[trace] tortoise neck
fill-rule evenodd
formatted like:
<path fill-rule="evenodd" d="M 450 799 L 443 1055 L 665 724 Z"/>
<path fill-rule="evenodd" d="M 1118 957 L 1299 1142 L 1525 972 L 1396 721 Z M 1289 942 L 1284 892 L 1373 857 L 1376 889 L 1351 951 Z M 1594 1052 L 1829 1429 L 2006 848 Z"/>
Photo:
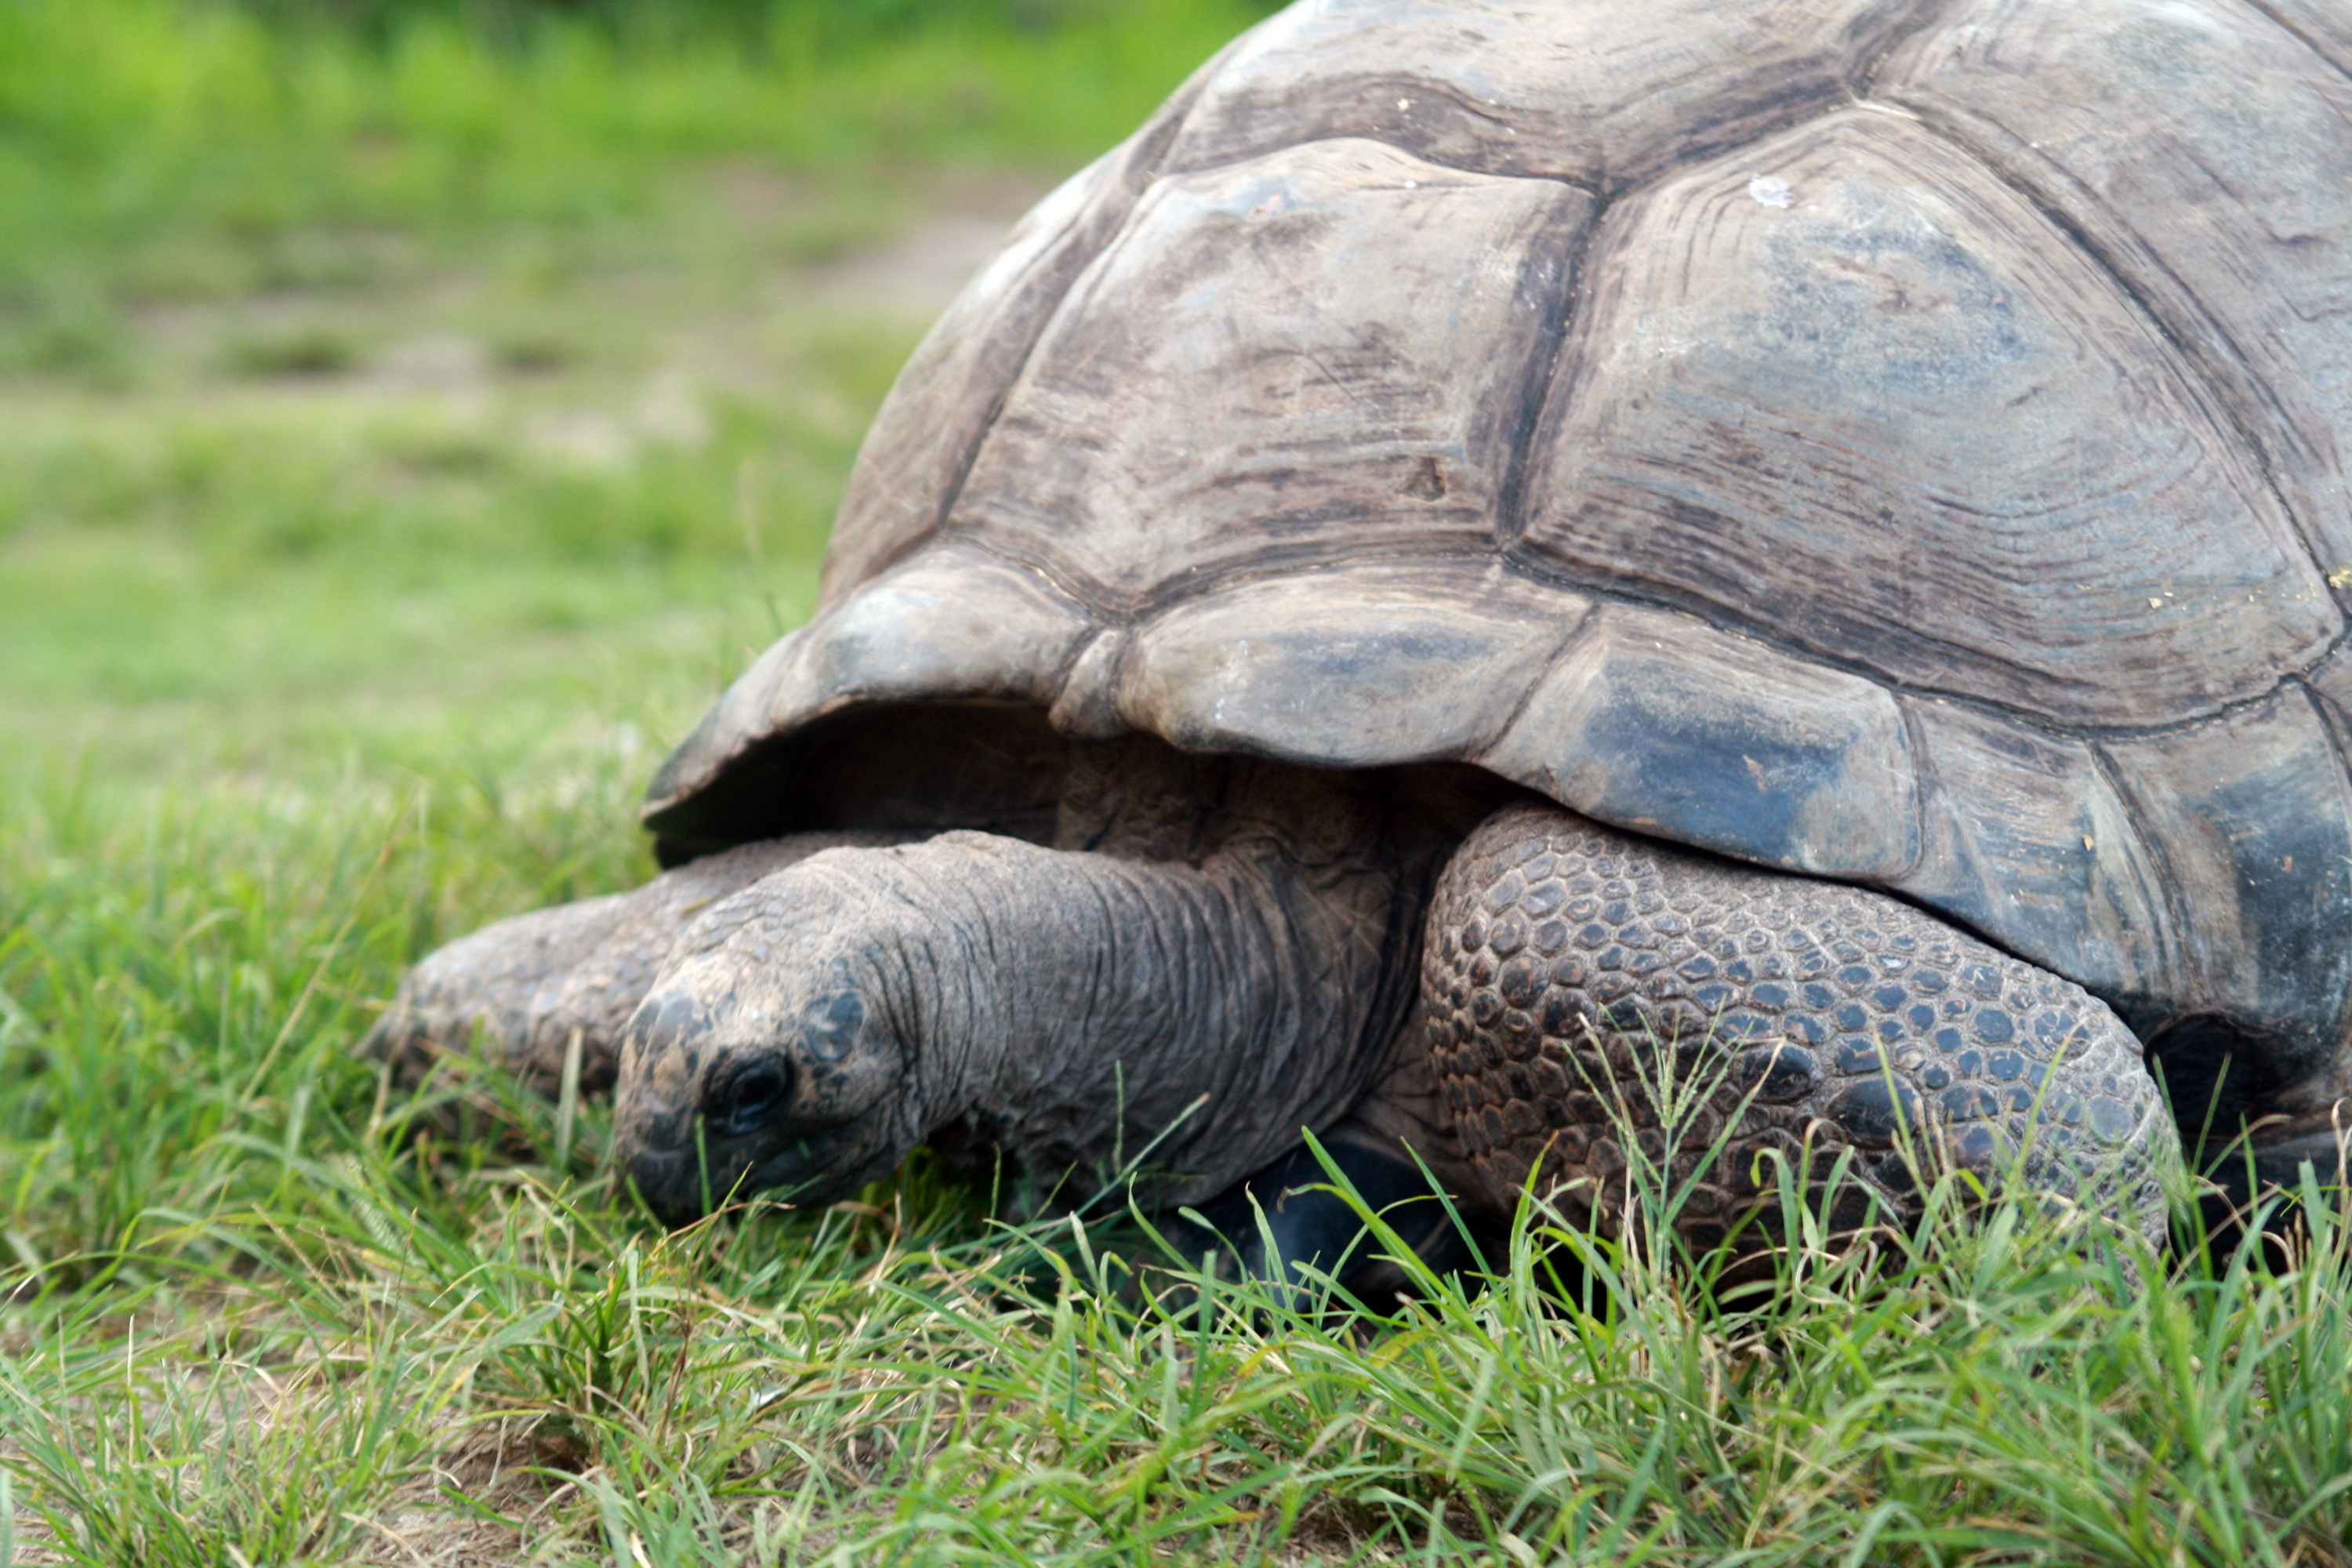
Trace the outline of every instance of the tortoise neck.
<path fill-rule="evenodd" d="M 924 919 L 892 944 L 894 1030 L 908 1042 L 927 1137 L 967 1137 L 1000 1146 L 1044 1182 L 1067 1177 L 1082 1192 L 1123 1174 L 1139 1177 L 1166 1201 L 1189 1202 L 1215 1192 L 1292 1145 L 1302 1127 L 1328 1125 L 1365 1089 L 1403 1016 L 1416 911 L 1399 909 L 1398 879 L 1369 856 L 1359 867 L 1319 865 L 1308 875 L 1270 838 L 1238 844 L 1193 866 L 1053 848 L 963 831 L 889 853 L 920 884 Z"/>

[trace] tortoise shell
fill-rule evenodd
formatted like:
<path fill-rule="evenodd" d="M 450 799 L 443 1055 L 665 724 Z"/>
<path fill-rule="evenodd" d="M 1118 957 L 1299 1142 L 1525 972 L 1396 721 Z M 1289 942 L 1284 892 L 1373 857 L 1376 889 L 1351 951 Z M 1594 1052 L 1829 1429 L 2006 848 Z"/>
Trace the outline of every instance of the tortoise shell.
<path fill-rule="evenodd" d="M 1070 739 L 1136 733 L 1325 768 L 1467 762 L 1602 821 L 1769 866 L 1895 891 L 2085 985 L 2144 1033 L 2191 1015 L 2260 1032 L 2277 1072 L 2317 1063 L 2344 1039 L 2352 974 L 2352 808 L 2342 586 L 2352 574 L 2352 20 L 2333 0 L 1303 0 L 1231 45 L 1129 140 L 1042 203 L 919 347 L 873 426 L 835 527 L 817 616 L 741 677 L 656 779 L 647 818 L 676 845 L 774 832 L 802 758 L 854 713 L 928 703 L 1026 705 Z"/>

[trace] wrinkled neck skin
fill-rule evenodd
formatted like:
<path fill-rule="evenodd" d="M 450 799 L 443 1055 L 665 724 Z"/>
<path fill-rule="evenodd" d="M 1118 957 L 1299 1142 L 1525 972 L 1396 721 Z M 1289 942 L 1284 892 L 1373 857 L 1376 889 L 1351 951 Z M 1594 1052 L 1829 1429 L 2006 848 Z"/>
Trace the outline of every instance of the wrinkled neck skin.
<path fill-rule="evenodd" d="M 678 1193 L 687 1150 L 706 1163 L 712 1187 L 790 1187 L 803 1203 L 846 1196 L 925 1141 L 976 1153 L 998 1148 L 1066 1200 L 1130 1171 L 1157 1204 L 1201 1202 L 1344 1115 L 1381 1069 L 1413 994 L 1420 914 L 1447 835 L 1399 827 L 1398 803 L 1357 780 L 1302 781 L 1298 769 L 1110 749 L 1098 776 L 1074 779 L 1053 847 L 961 830 L 913 845 L 821 853 L 716 907 L 675 952 L 624 1049 L 618 1123 L 626 1166 L 668 1215 L 700 1212 Z M 786 1110 L 738 1138 L 725 1137 L 724 1089 L 761 1058 L 789 1062 Z"/>
<path fill-rule="evenodd" d="M 907 994 L 919 1011 L 916 1100 L 928 1108 L 925 1136 L 995 1145 L 1045 1180 L 1067 1171 L 1081 1192 L 1129 1166 L 1168 1202 L 1199 1202 L 1289 1148 L 1304 1126 L 1328 1126 L 1367 1088 L 1398 1022 L 1400 989 L 1383 972 L 1394 938 L 1394 879 L 1360 865 L 1321 885 L 1265 839 L 1213 856 L 1201 867 L 1141 862 L 954 834 L 922 859 L 936 920 L 903 942 Z"/>

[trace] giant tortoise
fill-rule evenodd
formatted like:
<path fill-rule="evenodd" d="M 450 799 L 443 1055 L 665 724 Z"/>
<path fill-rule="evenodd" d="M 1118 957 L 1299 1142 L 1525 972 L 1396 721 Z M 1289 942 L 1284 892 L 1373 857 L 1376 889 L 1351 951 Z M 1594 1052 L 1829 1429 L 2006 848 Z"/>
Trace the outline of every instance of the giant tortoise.
<path fill-rule="evenodd" d="M 682 1221 L 740 1189 L 838 1197 L 924 1144 L 1003 1157 L 1077 1191 L 1124 1167 L 1169 1205 L 1280 1186 L 1308 1130 L 1380 1191 L 1413 1154 L 1475 1211 L 1507 1204 L 1529 1172 L 1602 1221 L 1636 1152 L 1692 1184 L 1685 1221 L 1700 1241 L 1755 1211 L 1776 1161 L 1846 1162 L 1854 1192 L 1901 1213 L 1933 1162 L 2012 1174 L 2149 1226 L 2176 1128 L 2238 1188 L 2336 1161 L 2352 1027 L 2352 660 L 2343 647 L 2352 542 L 2352 10 L 2318 0 L 1301 0 L 1215 57 L 1137 133 L 1038 205 L 914 354 L 867 437 L 835 530 L 815 618 L 758 659 L 659 771 L 645 814 L 668 872 L 641 890 L 499 923 L 424 961 L 373 1038 L 406 1064 L 478 1028 L 544 1081 L 571 1054 L 591 1088 L 615 1083 L 621 1162 L 657 1213 Z M 1713 1084 L 1671 1115 L 1657 1083 Z"/>

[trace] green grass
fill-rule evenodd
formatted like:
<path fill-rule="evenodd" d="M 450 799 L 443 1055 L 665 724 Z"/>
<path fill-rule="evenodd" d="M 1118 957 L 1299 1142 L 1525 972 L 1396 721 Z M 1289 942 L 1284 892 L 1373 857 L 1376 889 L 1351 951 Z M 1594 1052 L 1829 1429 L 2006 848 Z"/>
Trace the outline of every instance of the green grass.
<path fill-rule="evenodd" d="M 2344 1230 L 2323 1223 L 2311 1266 L 2288 1275 L 2168 1266 L 2008 1210 L 1868 1260 L 1800 1249 L 1768 1292 L 1728 1310 L 1684 1265 L 1595 1247 L 1530 1213 L 1482 1296 L 1445 1287 L 1392 1318 L 1322 1314 L 1208 1280 L 1155 1309 L 1120 1260 L 1152 1257 L 1131 1222 L 1027 1232 L 992 1222 L 985 1194 L 920 1160 L 855 1205 L 663 1235 L 608 1195 L 600 1107 L 568 1114 L 485 1080 L 404 1103 L 348 1052 L 408 961 L 499 914 L 629 884 L 647 872 L 633 801 L 661 753 L 751 654 L 807 612 L 825 524 L 863 426 L 939 298 L 926 273 L 1118 133 L 1248 14 L 1213 0 L 1019 8 L 358 5 L 349 16 L 152 0 L 17 0 L 0 8 L 0 1568 L 14 1563 L 2343 1563 L 2352 1442 Z M 488 1100 L 495 1138 L 435 1131 Z M 1581 1248 L 1589 1292 L 1554 1279 Z"/>
<path fill-rule="evenodd" d="M 1477 1299 L 1433 1281 L 1426 1304 L 1386 1318 L 1328 1316 L 1212 1282 L 1154 1310 L 1106 1247 L 1150 1258 L 1132 1227 L 1024 1232 L 990 1226 L 969 1193 L 919 1164 L 858 1204 L 811 1217 L 771 1212 L 670 1237 L 611 1205 L 593 1110 L 563 1149 L 556 1109 L 511 1098 L 509 1151 L 432 1141 L 343 1049 L 364 1014 L 347 987 L 387 977 L 429 897 L 551 868 L 539 846 L 485 818 L 419 827 L 401 804 L 183 801 L 144 823 L 91 824 L 67 796 L 37 828 L 54 862 L 12 854 L 7 886 L 30 890 L 9 956 L 7 1242 L 20 1258 L 0 1382 L 22 1540 L 76 1562 L 453 1561 L 962 1563 L 2276 1563 L 2336 1561 L 2352 1468 L 2344 1233 L 2323 1223 L 2311 1268 L 2284 1277 L 2189 1271 L 2009 1209 L 1869 1260 L 1803 1245 L 1764 1295 L 1727 1310 L 1686 1262 L 1599 1246 L 1529 1214 Z M 1581 1257 L 1590 1285 L 1559 1283 L 1562 1251 Z"/>
<path fill-rule="evenodd" d="M 814 254 L 870 232 L 876 174 L 926 164 L 1074 167 L 1125 133 L 1185 71 L 1266 7 L 1241 0 L 1083 0 L 1008 6 L 964 0 L 822 0 L 588 6 L 373 5 L 372 27 L 331 26 L 296 4 L 269 7 L 199 0 L 14 0 L 0 8 L 0 367 L 117 379 L 140 369 L 135 315 L 142 306 L 236 298 L 258 290 L 363 288 L 521 241 L 524 265 L 562 270 L 595 237 L 699 219 L 709 194 L 681 174 L 694 164 L 791 171 L 810 186 L 770 243 Z"/>

